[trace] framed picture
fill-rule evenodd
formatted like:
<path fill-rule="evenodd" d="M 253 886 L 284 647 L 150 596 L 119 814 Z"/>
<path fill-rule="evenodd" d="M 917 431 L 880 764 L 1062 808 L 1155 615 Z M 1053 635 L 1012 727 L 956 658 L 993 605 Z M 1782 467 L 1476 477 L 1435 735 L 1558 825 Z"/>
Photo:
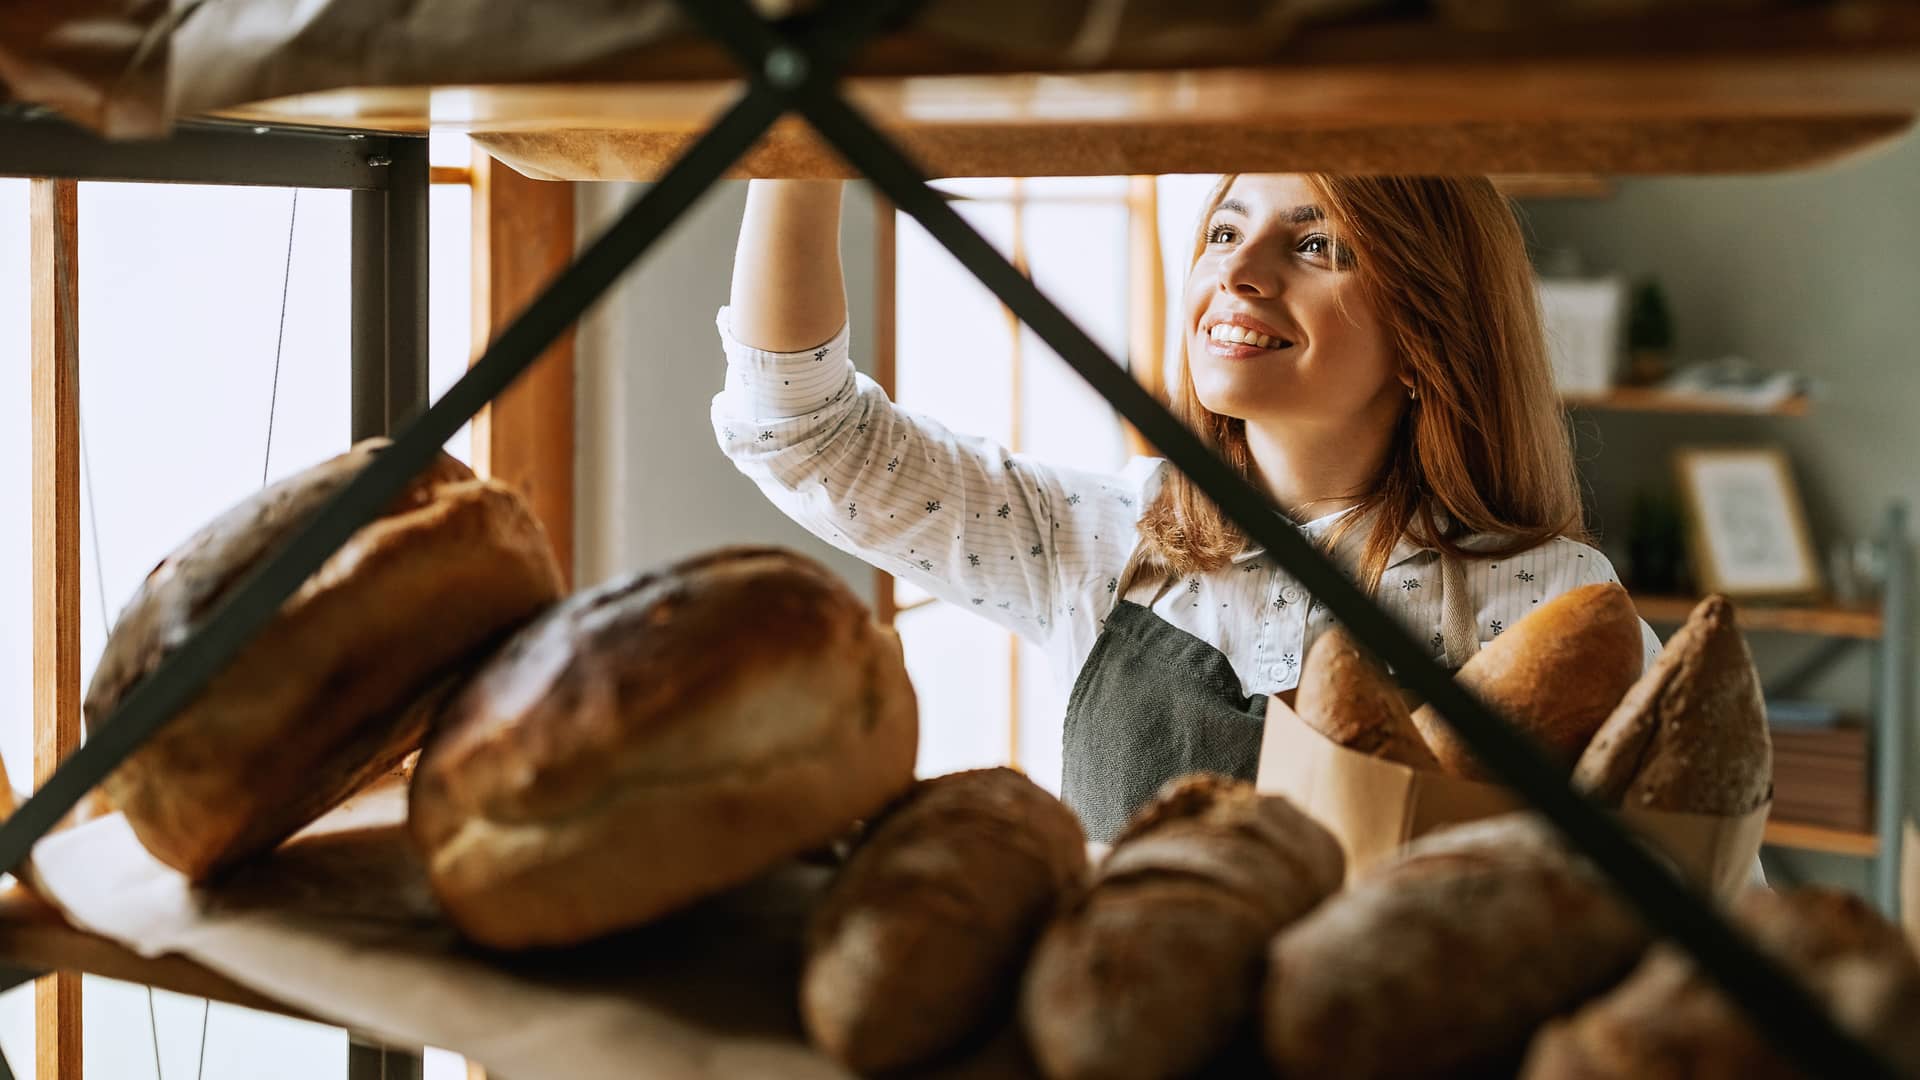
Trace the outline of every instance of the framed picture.
<path fill-rule="evenodd" d="M 1741 448 L 1687 448 L 1675 452 L 1679 486 L 1687 511 L 1690 553 L 1698 582 L 1703 591 L 1756 599 L 1810 599 L 1823 592 L 1818 563 L 1807 527 L 1803 508 L 1785 452 L 1776 446 Z"/>

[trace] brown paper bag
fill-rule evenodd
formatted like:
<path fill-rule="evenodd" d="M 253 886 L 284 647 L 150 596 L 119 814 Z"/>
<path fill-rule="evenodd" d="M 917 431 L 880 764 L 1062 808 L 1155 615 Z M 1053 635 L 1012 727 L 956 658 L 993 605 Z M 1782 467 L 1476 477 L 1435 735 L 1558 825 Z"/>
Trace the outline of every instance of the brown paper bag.
<path fill-rule="evenodd" d="M 1522 808 L 1524 802 L 1508 789 L 1394 763 L 1342 747 L 1306 725 L 1291 708 L 1276 698 L 1270 701 L 1255 785 L 1259 791 L 1286 796 L 1332 831 L 1346 850 L 1349 878 L 1394 853 L 1411 840 L 1440 828 Z M 1617 811 L 1618 818 L 1668 857 L 1686 877 L 1720 897 L 1729 897 L 1749 884 L 1771 803 L 1767 803 L 1742 816 L 1732 817 L 1632 809 Z"/>

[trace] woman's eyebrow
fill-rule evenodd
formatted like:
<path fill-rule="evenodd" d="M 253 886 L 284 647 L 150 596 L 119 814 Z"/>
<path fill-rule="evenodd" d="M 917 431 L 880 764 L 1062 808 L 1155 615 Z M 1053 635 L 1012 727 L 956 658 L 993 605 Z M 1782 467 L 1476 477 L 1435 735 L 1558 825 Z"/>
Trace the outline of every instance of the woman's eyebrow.
<path fill-rule="evenodd" d="M 1323 210 L 1319 206 L 1310 204 L 1295 207 L 1286 215 L 1289 223 L 1298 225 L 1324 221 L 1326 216 Z"/>
<path fill-rule="evenodd" d="M 1226 211 L 1238 213 L 1249 218 L 1253 216 L 1246 204 L 1234 198 L 1224 198 L 1217 204 L 1216 211 Z"/>

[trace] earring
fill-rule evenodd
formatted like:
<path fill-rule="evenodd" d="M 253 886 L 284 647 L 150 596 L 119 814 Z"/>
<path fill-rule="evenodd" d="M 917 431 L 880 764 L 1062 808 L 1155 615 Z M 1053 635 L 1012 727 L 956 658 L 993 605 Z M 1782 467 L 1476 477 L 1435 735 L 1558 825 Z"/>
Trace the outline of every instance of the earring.
<path fill-rule="evenodd" d="M 1409 384 L 1407 388 L 1408 396 L 1410 400 L 1417 400 L 1418 398 L 1417 385 Z"/>

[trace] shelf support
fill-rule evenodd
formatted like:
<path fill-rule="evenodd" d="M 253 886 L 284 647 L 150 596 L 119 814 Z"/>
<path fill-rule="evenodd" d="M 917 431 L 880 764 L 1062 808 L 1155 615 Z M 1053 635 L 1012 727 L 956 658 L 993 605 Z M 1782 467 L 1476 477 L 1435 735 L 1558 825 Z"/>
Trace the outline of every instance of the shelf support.
<path fill-rule="evenodd" d="M 1883 552 L 1884 566 L 1883 597 L 1884 627 L 1877 667 L 1879 685 L 1874 734 L 1876 831 L 1881 845 L 1872 865 L 1873 898 L 1882 912 L 1892 919 L 1899 920 L 1902 840 L 1906 809 L 1904 777 L 1909 748 L 1908 726 L 1910 678 L 1908 651 L 1910 587 L 1910 554 L 1906 532 L 1906 503 L 1897 501 L 1888 509 Z"/>

